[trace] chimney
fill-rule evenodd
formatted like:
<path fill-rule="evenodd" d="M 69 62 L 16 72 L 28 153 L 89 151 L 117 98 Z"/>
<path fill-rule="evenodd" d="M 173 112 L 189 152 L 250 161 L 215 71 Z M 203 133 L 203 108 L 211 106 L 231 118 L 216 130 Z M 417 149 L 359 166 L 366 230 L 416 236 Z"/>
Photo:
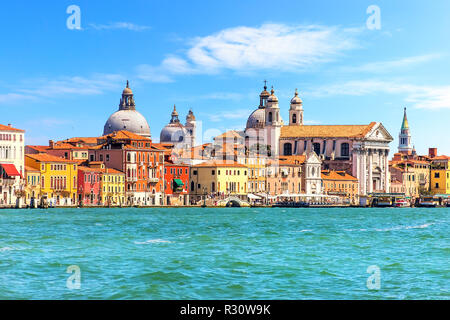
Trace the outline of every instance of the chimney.
<path fill-rule="evenodd" d="M 428 156 L 431 158 L 433 158 L 437 156 L 437 148 L 429 148 Z"/>
<path fill-rule="evenodd" d="M 54 141 L 53 140 L 49 140 L 49 147 L 52 148 L 54 147 Z"/>

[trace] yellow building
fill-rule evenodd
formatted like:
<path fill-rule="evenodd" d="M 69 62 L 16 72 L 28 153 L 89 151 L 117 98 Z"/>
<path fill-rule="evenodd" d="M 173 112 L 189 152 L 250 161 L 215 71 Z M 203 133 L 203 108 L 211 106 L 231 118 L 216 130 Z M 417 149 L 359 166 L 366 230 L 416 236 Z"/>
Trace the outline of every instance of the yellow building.
<path fill-rule="evenodd" d="M 25 154 L 25 165 L 32 168 L 40 170 L 40 181 L 41 185 L 40 190 L 41 203 L 44 204 L 46 203 L 52 205 L 72 205 L 76 204 L 77 188 L 77 163 L 71 160 L 67 160 L 62 158 L 47 154 L 42 153 L 40 154 Z"/>
<path fill-rule="evenodd" d="M 250 154 L 244 157 L 238 158 L 238 162 L 247 166 L 248 170 L 248 185 L 247 189 L 249 193 L 266 193 L 266 168 L 267 158 L 263 155 L 250 153 Z"/>
<path fill-rule="evenodd" d="M 125 175 L 123 172 L 110 168 L 104 168 L 101 175 L 101 197 L 103 205 L 119 206 L 125 204 Z"/>
<path fill-rule="evenodd" d="M 439 156 L 432 159 L 431 172 L 431 192 L 434 194 L 450 194 L 450 157 L 444 156 Z"/>
<path fill-rule="evenodd" d="M 246 166 L 237 162 L 231 161 L 210 161 L 195 165 L 191 167 L 190 182 L 190 189 L 191 199 L 199 201 L 205 194 L 211 198 L 218 199 L 221 197 L 235 196 L 245 200 L 247 196 L 248 170 Z"/>
<path fill-rule="evenodd" d="M 25 165 L 25 183 L 26 181 L 24 192 L 25 190 L 25 204 L 36 208 L 40 201 L 40 186 L 41 182 L 40 181 L 41 175 L 40 170 Z"/>

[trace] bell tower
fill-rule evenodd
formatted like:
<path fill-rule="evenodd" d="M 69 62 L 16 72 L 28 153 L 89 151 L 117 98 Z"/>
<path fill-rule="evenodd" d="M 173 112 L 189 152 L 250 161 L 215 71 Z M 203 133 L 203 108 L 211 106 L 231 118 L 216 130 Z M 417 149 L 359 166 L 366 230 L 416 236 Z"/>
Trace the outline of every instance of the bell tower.
<path fill-rule="evenodd" d="M 399 144 L 398 151 L 401 153 L 411 154 L 413 149 L 411 135 L 409 125 L 407 118 L 406 107 L 404 109 L 404 115 L 402 124 L 399 136 Z"/>
<path fill-rule="evenodd" d="M 297 88 L 295 91 L 295 95 L 291 100 L 290 108 L 289 113 L 289 125 L 292 126 L 298 126 L 303 125 L 303 113 L 302 100 L 298 97 L 298 93 Z"/>

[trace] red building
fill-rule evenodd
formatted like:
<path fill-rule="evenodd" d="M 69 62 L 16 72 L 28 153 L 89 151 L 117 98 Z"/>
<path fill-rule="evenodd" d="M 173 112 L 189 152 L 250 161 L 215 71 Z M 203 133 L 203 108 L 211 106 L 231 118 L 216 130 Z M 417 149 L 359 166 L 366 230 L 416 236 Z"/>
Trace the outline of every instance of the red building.
<path fill-rule="evenodd" d="M 78 203 L 85 205 L 101 205 L 100 186 L 100 181 L 101 169 L 78 166 L 78 185 L 77 189 L 78 195 Z"/>
<path fill-rule="evenodd" d="M 164 171 L 164 176 L 165 184 L 164 189 L 166 205 L 189 205 L 189 192 L 188 188 L 189 184 L 189 165 L 181 163 L 173 162 L 170 158 L 170 156 L 166 156 Z"/>
<path fill-rule="evenodd" d="M 125 186 L 126 196 L 126 204 L 131 205 L 159 205 L 164 203 L 163 187 L 164 183 L 164 175 L 163 171 L 164 163 L 164 150 L 154 146 L 151 139 L 124 130 L 120 130 L 99 138 L 98 139 L 99 146 L 89 148 L 89 161 L 100 161 L 104 163 L 106 168 L 112 168 L 124 172 L 126 176 Z"/>

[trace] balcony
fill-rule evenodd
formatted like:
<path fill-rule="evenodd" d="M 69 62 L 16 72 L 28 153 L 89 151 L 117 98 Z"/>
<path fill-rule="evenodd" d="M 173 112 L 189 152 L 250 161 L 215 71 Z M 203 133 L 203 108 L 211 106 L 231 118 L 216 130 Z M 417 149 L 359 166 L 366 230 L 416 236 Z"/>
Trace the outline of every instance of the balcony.
<path fill-rule="evenodd" d="M 148 182 L 151 183 L 158 183 L 159 182 L 159 178 L 148 178 Z"/>

